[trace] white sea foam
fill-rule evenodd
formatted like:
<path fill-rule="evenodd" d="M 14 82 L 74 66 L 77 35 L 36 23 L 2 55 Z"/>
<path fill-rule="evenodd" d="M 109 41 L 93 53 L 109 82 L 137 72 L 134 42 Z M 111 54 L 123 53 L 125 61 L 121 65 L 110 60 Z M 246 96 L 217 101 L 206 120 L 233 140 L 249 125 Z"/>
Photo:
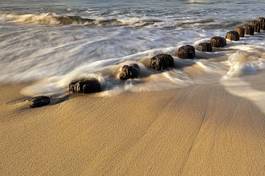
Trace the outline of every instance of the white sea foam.
<path fill-rule="evenodd" d="M 225 88 L 228 92 L 235 96 L 236 96 L 247 99 L 248 100 L 255 104 L 261 111 L 262 112 L 265 114 L 265 98 L 264 100 L 265 95 L 265 91 L 255 90 L 257 89 L 252 88 L 250 84 L 243 80 L 239 78 L 230 78 L 228 79 L 221 79 L 220 82 Z"/>
<path fill-rule="evenodd" d="M 18 23 L 28 23 L 35 24 L 52 25 L 57 25 L 61 23 L 56 19 L 56 18 L 55 14 L 51 13 L 42 13 L 40 14 L 20 14 L 22 15 L 16 14 L 2 14 L 1 13 L 0 18 L 4 20 L 11 21 Z"/>
<path fill-rule="evenodd" d="M 244 51 L 237 51 L 237 52 L 233 54 L 229 57 L 227 62 L 230 67 L 230 68 L 225 77 L 235 77 L 247 75 L 252 74 L 258 73 L 257 72 L 265 69 L 265 60 L 264 58 L 260 58 L 258 54 L 257 56 L 257 53 L 251 52 L 251 53 Z"/>
<path fill-rule="evenodd" d="M 229 56 L 227 61 L 223 60 L 227 57 L 219 59 L 214 58 L 215 54 L 212 54 L 213 58 L 199 60 L 195 61 L 189 60 L 182 60 L 175 57 L 176 64 L 182 67 L 189 67 L 196 72 L 196 70 L 200 68 L 202 72 L 212 75 L 212 77 L 198 77 L 194 74 L 192 77 L 183 70 L 179 70 L 173 69 L 173 70 L 155 74 L 146 68 L 141 62 L 146 59 L 149 59 L 153 56 L 160 53 L 166 53 L 174 55 L 177 47 L 170 47 L 168 48 L 162 48 L 149 50 L 124 57 L 98 61 L 81 65 L 68 73 L 60 76 L 53 76 L 43 80 L 23 90 L 22 93 L 26 95 L 61 94 L 66 91 L 70 81 L 82 78 L 88 78 L 92 77 L 98 79 L 101 83 L 106 91 L 106 92 L 101 95 L 112 95 L 124 91 L 143 91 L 167 89 L 184 87 L 195 84 L 208 84 L 212 82 L 216 82 L 218 78 L 229 79 L 229 78 L 242 76 L 250 74 L 254 74 L 261 70 L 265 69 L 265 59 L 261 58 L 262 53 L 258 52 L 253 52 L 253 50 L 245 51 L 238 51 Z M 150 75 L 148 79 L 144 79 L 143 81 L 135 80 L 126 81 L 124 84 L 117 80 L 115 80 L 117 70 L 124 64 L 130 64 L 132 63 L 136 63 L 140 66 L 142 75 Z M 192 65 L 196 66 L 198 67 L 193 67 Z"/>

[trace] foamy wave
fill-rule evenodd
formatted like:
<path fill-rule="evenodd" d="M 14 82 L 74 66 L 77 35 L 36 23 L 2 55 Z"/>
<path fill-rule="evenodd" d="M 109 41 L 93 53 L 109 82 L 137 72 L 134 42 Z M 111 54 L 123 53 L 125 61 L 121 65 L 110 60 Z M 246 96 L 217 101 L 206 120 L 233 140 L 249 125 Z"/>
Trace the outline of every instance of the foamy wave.
<path fill-rule="evenodd" d="M 2 14 L 0 15 L 1 19 L 18 23 L 38 24 L 47 25 L 56 25 L 60 24 L 60 22 L 54 14 L 47 13 L 43 13 L 41 14 L 36 15 L 34 14 L 25 14 L 21 15 L 15 14 Z"/>
<path fill-rule="evenodd" d="M 252 74 L 258 73 L 257 72 L 265 69 L 265 59 L 260 57 L 260 55 L 258 55 L 258 53 L 243 51 L 237 51 L 237 52 L 231 55 L 228 59 L 228 63 L 230 66 L 230 68 L 224 78 L 235 77 Z"/>
<path fill-rule="evenodd" d="M 55 13 L 26 14 L 6 13 L 0 13 L 0 19 L 12 22 L 23 24 L 47 25 L 70 25 L 74 24 L 79 25 L 84 25 L 91 26 L 89 25 L 102 26 L 120 26 L 141 27 L 148 26 L 152 25 L 164 28 L 168 28 L 170 26 L 175 28 L 179 27 L 183 28 L 209 26 L 217 26 L 224 25 L 224 23 L 216 21 L 213 19 L 205 19 L 185 20 L 181 20 L 175 23 L 175 20 L 171 20 L 158 18 L 136 17 L 129 17 L 123 16 L 116 18 L 98 16 L 94 16 L 90 18 L 83 17 L 79 16 L 59 15 Z"/>
<path fill-rule="evenodd" d="M 82 25 L 86 25 L 107 26 L 133 26 L 135 27 L 151 25 L 157 23 L 162 22 L 161 20 L 155 19 L 148 19 L 132 17 L 126 17 L 118 19 L 114 18 L 110 18 L 96 17 L 92 19 L 93 18 L 86 18 L 79 16 L 63 16 L 57 15 L 56 13 L 52 13 L 30 14 L 9 14 L 4 13 L 0 14 L 0 19 L 12 22 L 23 24 L 27 24 L 46 25 L 69 25 L 73 24 Z"/>

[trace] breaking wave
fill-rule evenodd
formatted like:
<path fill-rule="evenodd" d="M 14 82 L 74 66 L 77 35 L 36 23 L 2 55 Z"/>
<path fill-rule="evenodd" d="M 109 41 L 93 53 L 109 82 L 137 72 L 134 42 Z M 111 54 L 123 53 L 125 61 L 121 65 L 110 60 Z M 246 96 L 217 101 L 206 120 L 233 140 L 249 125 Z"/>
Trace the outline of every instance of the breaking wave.
<path fill-rule="evenodd" d="M 133 17 L 126 17 L 118 19 L 114 18 L 105 18 L 101 17 L 93 18 L 87 18 L 79 16 L 70 16 L 64 15 L 62 16 L 55 13 L 51 13 L 31 14 L 17 14 L 7 13 L 4 13 L 0 14 L 0 19 L 7 21 L 23 24 L 49 25 L 76 25 L 97 26 L 133 26 L 138 27 L 143 26 L 152 25 L 156 23 L 162 22 L 161 20 L 157 19 L 148 19 Z"/>
<path fill-rule="evenodd" d="M 230 55 L 227 62 L 230 67 L 227 73 L 224 77 L 225 78 L 239 77 L 241 76 L 254 74 L 265 69 L 265 58 L 264 51 L 262 51 L 255 49 L 247 49 L 251 51 L 246 51 L 247 48 L 242 47 L 242 50 L 240 50 Z"/>

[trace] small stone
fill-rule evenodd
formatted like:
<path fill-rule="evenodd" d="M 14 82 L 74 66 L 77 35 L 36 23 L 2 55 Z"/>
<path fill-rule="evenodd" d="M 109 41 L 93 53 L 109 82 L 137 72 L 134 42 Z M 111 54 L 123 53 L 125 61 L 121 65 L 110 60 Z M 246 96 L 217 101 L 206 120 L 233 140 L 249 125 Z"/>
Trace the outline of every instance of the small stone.
<path fill-rule="evenodd" d="M 36 96 L 38 97 L 34 97 L 28 101 L 30 101 L 30 107 L 33 108 L 45 106 L 50 104 L 51 100 L 50 101 L 50 97 L 44 96 Z"/>
<path fill-rule="evenodd" d="M 226 45 L 226 39 L 222 37 L 218 36 L 213 36 L 215 37 L 212 37 L 210 41 L 213 47 L 225 47 Z"/>
<path fill-rule="evenodd" d="M 203 43 L 199 43 L 196 48 L 198 50 L 204 52 L 212 52 L 212 44 L 209 42 L 201 42 Z"/>
<path fill-rule="evenodd" d="M 238 32 L 234 31 L 229 31 L 228 33 L 227 31 L 226 38 L 227 39 L 232 41 L 236 41 L 240 40 L 240 37 Z"/>
<path fill-rule="evenodd" d="M 189 45 L 184 45 L 186 46 L 182 46 L 178 49 L 177 54 L 178 57 L 184 59 L 194 59 L 195 57 L 195 48 L 193 46 Z"/>
<path fill-rule="evenodd" d="M 137 64 L 134 64 L 130 65 L 126 65 L 122 66 L 122 67 L 119 72 L 119 75 L 118 76 L 120 80 L 134 79 L 135 78 L 139 77 L 140 69 L 140 68 Z"/>
<path fill-rule="evenodd" d="M 240 27 L 236 27 L 235 29 L 236 33 L 237 31 L 240 37 L 244 37 L 245 35 L 245 29 L 243 27 L 239 26 Z"/>
<path fill-rule="evenodd" d="M 248 35 L 254 35 L 254 27 L 251 25 L 248 24 L 244 26 L 245 30 L 245 34 Z"/>
<path fill-rule="evenodd" d="M 100 82 L 96 79 L 92 79 L 94 78 L 90 79 L 84 79 L 73 81 L 69 84 L 69 92 L 74 93 L 85 93 L 85 94 L 89 93 L 93 93 L 100 92 L 102 90 Z"/>
<path fill-rule="evenodd" d="M 172 56 L 167 54 L 159 54 L 155 56 L 150 59 L 150 63 L 149 67 L 155 70 L 159 71 L 175 67 L 175 65 L 174 60 Z"/>

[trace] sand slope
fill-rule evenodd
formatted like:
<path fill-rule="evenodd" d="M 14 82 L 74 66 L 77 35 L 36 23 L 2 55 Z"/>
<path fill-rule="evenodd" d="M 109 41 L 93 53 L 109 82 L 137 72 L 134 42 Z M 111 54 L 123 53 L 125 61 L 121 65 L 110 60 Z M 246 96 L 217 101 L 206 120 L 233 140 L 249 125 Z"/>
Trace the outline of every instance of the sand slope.
<path fill-rule="evenodd" d="M 198 86 L 161 92 L 130 93 L 109 97 L 82 96 L 73 98 L 60 104 L 36 109 L 25 109 L 13 104 L 5 104 L 10 100 L 19 97 L 18 91 L 21 87 L 11 86 L 1 86 L 0 105 L 0 175 L 12 176 L 25 175 L 56 175 L 71 176 L 80 175 L 84 176 L 95 175 L 111 175 L 115 176 L 122 175 L 169 175 L 238 176 L 265 176 L 265 117 L 253 103 L 241 98 L 232 96 L 224 90 L 222 86 L 217 85 L 207 86 Z"/>

